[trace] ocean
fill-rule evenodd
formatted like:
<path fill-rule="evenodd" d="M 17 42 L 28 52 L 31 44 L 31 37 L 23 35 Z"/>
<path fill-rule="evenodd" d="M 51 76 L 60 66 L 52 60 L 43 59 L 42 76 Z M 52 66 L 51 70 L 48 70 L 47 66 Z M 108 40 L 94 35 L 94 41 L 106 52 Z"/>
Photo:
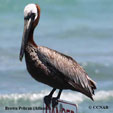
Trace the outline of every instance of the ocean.
<path fill-rule="evenodd" d="M 97 90 L 95 91 L 94 102 L 85 96 L 79 93 L 68 90 L 63 92 L 60 99 L 72 102 L 78 105 L 78 113 L 113 113 L 113 0 L 0 0 L 0 61 L 0 113 L 41 113 L 41 111 L 25 110 L 6 110 L 5 107 L 13 107 L 26 106 L 30 107 L 37 106 L 42 106 L 42 101 L 44 96 L 50 92 L 52 88 L 36 81 L 30 76 L 26 69 L 25 61 L 23 58 L 23 62 L 19 62 L 19 55 L 22 37 L 23 28 L 24 24 L 24 20 L 23 11 L 25 6 L 29 3 L 36 3 L 40 5 L 41 9 L 41 15 L 39 24 L 35 30 L 34 38 L 37 44 L 49 47 L 56 50 L 73 57 L 86 71 L 91 78 L 97 83 Z M 106 107 L 107 105 L 107 109 L 103 109 Z"/>

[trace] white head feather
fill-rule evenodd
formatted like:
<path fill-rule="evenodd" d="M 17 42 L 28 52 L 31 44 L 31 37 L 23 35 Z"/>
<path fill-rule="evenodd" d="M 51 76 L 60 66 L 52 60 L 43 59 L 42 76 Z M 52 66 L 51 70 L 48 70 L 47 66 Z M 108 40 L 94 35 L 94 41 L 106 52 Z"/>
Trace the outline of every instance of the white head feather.
<path fill-rule="evenodd" d="M 35 4 L 28 4 L 24 9 L 24 17 L 26 17 L 30 14 L 28 13 L 34 13 L 35 15 L 35 19 L 36 19 L 38 15 L 37 14 L 37 9 Z"/>

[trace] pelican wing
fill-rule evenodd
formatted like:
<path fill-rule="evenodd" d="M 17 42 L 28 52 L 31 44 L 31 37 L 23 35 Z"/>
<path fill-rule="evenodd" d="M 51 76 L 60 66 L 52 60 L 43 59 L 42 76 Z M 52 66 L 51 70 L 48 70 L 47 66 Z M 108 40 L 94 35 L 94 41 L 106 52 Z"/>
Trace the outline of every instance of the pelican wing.
<path fill-rule="evenodd" d="M 54 67 L 63 74 L 61 76 L 63 75 L 65 80 L 71 85 L 76 88 L 78 87 L 79 89 L 77 90 L 81 90 L 80 89 L 84 90 L 92 95 L 93 93 L 94 95 L 94 93 L 93 89 L 97 89 L 96 88 L 94 81 L 89 78 L 87 74 L 81 66 L 74 60 L 69 56 L 67 56 L 54 50 L 50 49 L 46 47 L 39 46 L 38 48 L 38 52 L 36 53 L 39 53 L 40 57 L 40 59 L 43 58 L 44 62 L 45 62 L 49 64 L 53 67 Z M 81 92 L 83 92 L 82 90 Z"/>

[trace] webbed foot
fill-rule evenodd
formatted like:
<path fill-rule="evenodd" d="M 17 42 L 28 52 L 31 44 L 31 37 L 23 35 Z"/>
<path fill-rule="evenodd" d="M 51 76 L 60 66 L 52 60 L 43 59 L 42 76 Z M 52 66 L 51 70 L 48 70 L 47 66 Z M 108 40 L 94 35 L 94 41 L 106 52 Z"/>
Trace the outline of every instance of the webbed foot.
<path fill-rule="evenodd" d="M 58 104 L 58 98 L 52 98 L 52 107 L 55 108 Z"/>
<path fill-rule="evenodd" d="M 47 107 L 49 108 L 50 106 L 51 101 L 51 97 L 49 96 L 45 96 L 44 99 L 44 101 Z"/>

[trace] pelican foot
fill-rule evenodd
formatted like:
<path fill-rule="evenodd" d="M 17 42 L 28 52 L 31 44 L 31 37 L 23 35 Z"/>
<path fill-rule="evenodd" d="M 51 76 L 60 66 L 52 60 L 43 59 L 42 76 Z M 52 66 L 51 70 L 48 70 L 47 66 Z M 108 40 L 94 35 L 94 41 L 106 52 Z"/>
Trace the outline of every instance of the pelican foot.
<path fill-rule="evenodd" d="M 44 101 L 47 107 L 49 108 L 50 106 L 51 101 L 51 97 L 49 96 L 45 96 L 44 99 Z"/>
<path fill-rule="evenodd" d="M 58 98 L 52 98 L 52 107 L 55 108 L 58 104 Z"/>

